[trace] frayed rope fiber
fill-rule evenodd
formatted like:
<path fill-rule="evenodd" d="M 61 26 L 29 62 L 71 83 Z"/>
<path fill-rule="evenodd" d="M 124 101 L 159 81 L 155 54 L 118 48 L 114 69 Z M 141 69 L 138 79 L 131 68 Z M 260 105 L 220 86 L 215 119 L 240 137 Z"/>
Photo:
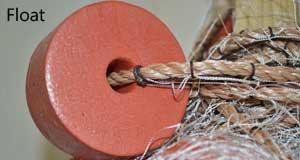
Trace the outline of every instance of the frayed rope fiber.
<path fill-rule="evenodd" d="M 250 159 L 246 153 L 253 153 L 253 159 L 300 159 L 300 125 L 299 121 L 300 87 L 300 28 L 285 28 L 281 27 L 273 28 L 268 28 L 251 31 L 246 31 L 236 34 L 229 34 L 209 50 L 207 60 L 188 63 L 171 62 L 164 64 L 156 64 L 144 67 L 139 67 L 139 70 L 125 70 L 118 72 L 112 72 L 107 78 L 109 83 L 113 86 L 121 86 L 136 82 L 137 79 L 142 79 L 146 86 L 159 87 L 168 87 L 174 90 L 191 89 L 191 94 L 185 117 L 173 138 L 160 148 L 137 158 L 162 159 L 191 159 L 195 156 L 204 157 L 215 155 L 214 159 L 225 159 L 230 155 L 236 159 Z M 181 146 L 177 151 L 168 152 L 171 148 L 183 142 L 188 145 Z M 223 136 L 215 138 L 220 132 Z"/>

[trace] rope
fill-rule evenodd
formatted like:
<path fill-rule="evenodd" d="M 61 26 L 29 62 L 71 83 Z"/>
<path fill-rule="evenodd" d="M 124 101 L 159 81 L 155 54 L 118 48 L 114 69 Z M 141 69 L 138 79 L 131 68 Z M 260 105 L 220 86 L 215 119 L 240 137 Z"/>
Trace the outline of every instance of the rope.
<path fill-rule="evenodd" d="M 245 62 L 216 61 L 212 60 L 207 60 L 202 62 L 194 62 L 193 67 L 194 74 L 195 78 L 201 80 L 207 77 L 208 81 L 218 81 L 213 78 L 215 77 L 237 77 L 246 78 L 254 72 L 251 63 Z M 163 81 L 167 80 L 176 82 L 180 82 L 186 77 L 191 77 L 190 65 L 185 63 L 171 62 L 164 64 L 156 64 L 141 68 L 140 70 L 141 74 L 145 79 L 149 79 L 159 81 Z M 258 64 L 255 64 L 255 73 L 253 76 L 257 78 L 262 82 L 264 81 L 285 82 L 300 82 L 300 68 L 294 68 L 283 66 L 270 67 L 270 66 Z M 115 86 L 120 86 L 135 82 L 135 77 L 132 70 L 124 70 L 119 72 L 112 72 L 107 78 L 110 85 Z"/>

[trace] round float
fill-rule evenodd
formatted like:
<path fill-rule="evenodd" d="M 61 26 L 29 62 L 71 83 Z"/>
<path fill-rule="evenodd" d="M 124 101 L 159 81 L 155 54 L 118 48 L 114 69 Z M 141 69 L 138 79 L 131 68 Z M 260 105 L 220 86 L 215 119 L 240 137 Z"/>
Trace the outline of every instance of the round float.
<path fill-rule="evenodd" d="M 163 141 L 174 133 L 174 129 L 164 129 L 167 127 L 179 123 L 184 115 L 187 100 L 175 101 L 170 89 L 166 89 L 150 87 L 141 87 L 134 84 L 120 88 L 112 88 L 108 83 L 106 77 L 109 72 L 132 68 L 136 65 L 147 65 L 155 63 L 162 63 L 172 61 L 184 61 L 185 59 L 181 48 L 169 29 L 157 18 L 147 11 L 136 6 L 121 2 L 100 2 L 80 9 L 70 16 L 46 37 L 39 45 L 32 56 L 28 70 L 26 88 L 28 105 L 34 121 L 45 137 L 63 150 L 77 157 L 88 159 L 123 158 L 142 154 L 152 138 L 159 139 L 150 148 L 157 148 Z M 182 92 L 187 98 L 187 91 Z"/>

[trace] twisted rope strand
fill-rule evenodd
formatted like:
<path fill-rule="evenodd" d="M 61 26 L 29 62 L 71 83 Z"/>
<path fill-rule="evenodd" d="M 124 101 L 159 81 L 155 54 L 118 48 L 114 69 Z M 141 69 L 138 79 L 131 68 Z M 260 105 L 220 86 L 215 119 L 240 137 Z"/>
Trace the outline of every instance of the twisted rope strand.
<path fill-rule="evenodd" d="M 246 78 L 253 73 L 253 76 L 262 81 L 283 82 L 300 82 L 300 68 L 294 68 L 283 66 L 277 66 L 273 67 L 261 64 L 254 64 L 254 69 L 251 63 L 243 62 L 216 61 L 213 60 L 208 60 L 201 62 L 194 62 L 193 67 L 194 74 L 197 79 L 201 80 L 201 77 L 223 76 L 228 77 L 239 77 Z M 146 79 L 161 81 L 175 79 L 180 81 L 186 77 L 191 76 L 190 65 L 185 63 L 171 62 L 164 64 L 156 64 L 141 68 L 141 75 Z M 113 72 L 107 77 L 108 81 L 111 86 L 120 86 L 135 82 L 135 78 L 132 70 L 123 70 L 119 72 Z M 208 80 L 214 81 L 214 78 L 208 78 Z"/>

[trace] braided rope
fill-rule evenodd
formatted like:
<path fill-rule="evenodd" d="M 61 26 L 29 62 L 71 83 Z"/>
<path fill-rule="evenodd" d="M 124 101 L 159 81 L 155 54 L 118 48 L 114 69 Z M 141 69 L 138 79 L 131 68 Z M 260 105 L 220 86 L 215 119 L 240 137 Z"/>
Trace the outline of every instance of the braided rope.
<path fill-rule="evenodd" d="M 248 95 L 255 96 L 257 99 L 264 100 L 270 99 L 270 97 L 274 100 L 291 103 L 291 102 L 300 103 L 300 89 L 296 89 L 277 87 L 263 87 L 255 89 L 251 87 L 243 87 L 232 85 L 203 85 L 200 90 L 201 95 L 213 98 L 234 99 L 243 98 L 243 95 Z M 239 76 L 248 77 L 253 71 L 250 63 L 236 62 L 216 61 L 206 60 L 208 61 L 194 63 L 194 74 L 196 78 L 203 79 L 200 77 L 213 76 L 230 76 L 235 77 Z M 142 68 L 141 73 L 145 79 L 158 80 L 170 80 L 174 79 L 178 82 L 182 81 L 183 78 L 191 74 L 190 72 L 189 65 L 182 63 L 172 62 L 165 64 L 157 64 Z M 253 76 L 257 77 L 262 82 L 268 81 L 269 82 L 287 82 L 286 84 L 293 82 L 300 83 L 300 68 L 294 68 L 282 66 L 272 67 L 269 66 L 256 64 L 255 67 L 255 73 Z M 108 76 L 108 82 L 113 86 L 120 86 L 132 83 L 136 80 L 132 71 L 121 71 L 117 73 L 115 71 Z M 209 83 L 220 80 L 216 77 L 207 77 Z M 255 84 L 258 82 L 252 82 Z"/>

